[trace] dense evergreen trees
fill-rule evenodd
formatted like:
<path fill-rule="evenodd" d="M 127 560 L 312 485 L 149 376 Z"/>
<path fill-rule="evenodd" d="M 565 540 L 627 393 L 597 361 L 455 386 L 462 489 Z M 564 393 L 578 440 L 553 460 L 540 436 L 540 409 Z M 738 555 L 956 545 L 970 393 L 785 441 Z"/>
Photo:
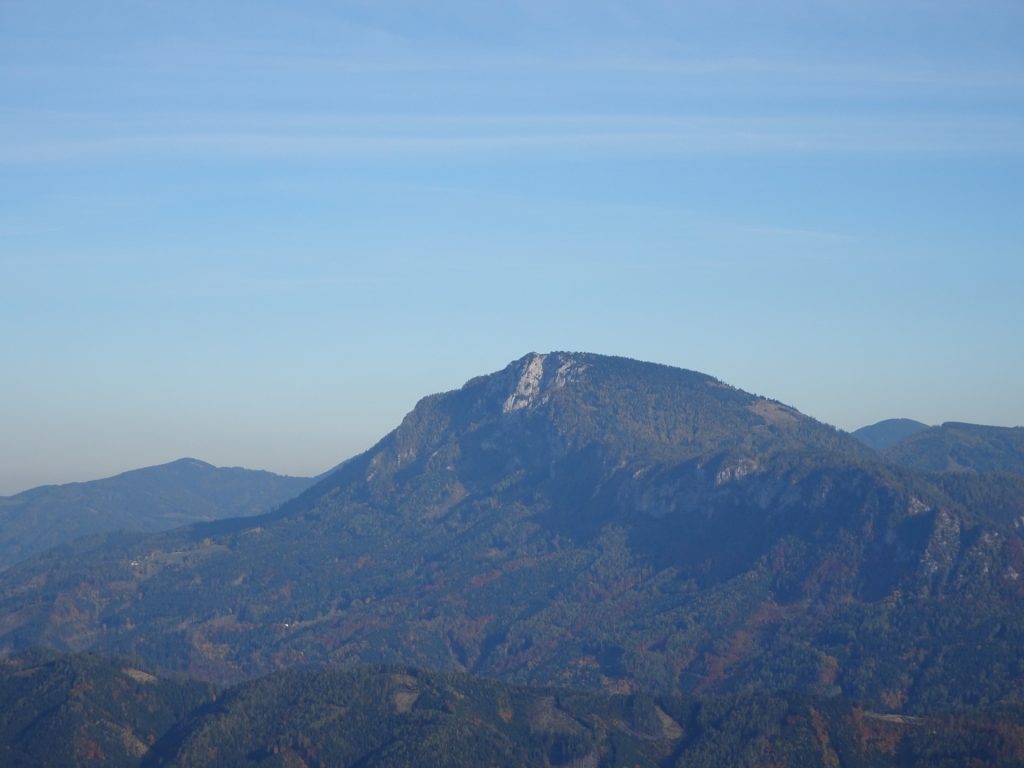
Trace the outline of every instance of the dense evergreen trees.
<path fill-rule="evenodd" d="M 405 667 L 382 666 L 347 669 L 292 669 L 217 692 L 204 683 L 153 676 L 128 660 L 36 652 L 0 663 L 0 758 L 5 766 L 292 766 L 415 768 L 422 766 L 578 766 L 683 768 L 776 765 L 796 768 L 902 766 L 1013 766 L 1024 762 L 1024 708 L 999 707 L 921 718 L 879 714 L 841 700 L 749 693 L 709 697 L 619 695 L 511 685 L 461 674 L 428 673 Z"/>

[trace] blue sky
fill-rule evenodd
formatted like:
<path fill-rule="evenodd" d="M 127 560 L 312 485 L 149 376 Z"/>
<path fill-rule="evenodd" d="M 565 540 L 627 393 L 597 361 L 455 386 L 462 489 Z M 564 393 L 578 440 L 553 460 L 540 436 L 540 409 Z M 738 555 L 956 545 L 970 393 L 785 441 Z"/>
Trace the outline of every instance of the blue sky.
<path fill-rule="evenodd" d="M 1024 7 L 1018 2 L 646 2 L 206 2 L 0 0 L 0 493 L 107 474 L 190 455 L 218 464 L 316 473 L 373 444 L 424 394 L 451 388 L 533 350 L 570 349 L 618 354 L 701 370 L 848 430 L 889 416 L 1024 425 L 1024 258 Z"/>

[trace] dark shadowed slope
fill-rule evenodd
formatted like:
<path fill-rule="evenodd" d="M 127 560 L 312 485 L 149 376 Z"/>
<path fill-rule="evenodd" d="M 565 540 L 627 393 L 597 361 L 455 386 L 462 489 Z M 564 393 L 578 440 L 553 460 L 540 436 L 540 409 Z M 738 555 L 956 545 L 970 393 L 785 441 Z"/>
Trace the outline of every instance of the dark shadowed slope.
<path fill-rule="evenodd" d="M 1001 427 L 952 422 L 948 422 L 938 426 L 929 428 L 906 438 L 885 451 L 883 455 L 889 460 L 904 466 L 931 472 L 975 472 L 984 473 L 1005 472 L 1024 476 L 1024 427 Z"/>
<path fill-rule="evenodd" d="M 851 433 L 856 438 L 864 444 L 876 451 L 883 451 L 908 437 L 928 428 L 928 425 L 911 419 L 899 418 L 884 420 L 871 425 L 860 428 Z"/>
<path fill-rule="evenodd" d="M 167 464 L 135 470 L 101 480 L 38 487 L 10 497 L 0 497 L 0 569 L 36 553 L 82 536 L 119 530 L 153 532 L 191 523 L 265 512 L 303 491 L 315 481 L 311 478 L 291 477 L 240 468 L 219 468 L 195 459 L 185 458 Z"/>
<path fill-rule="evenodd" d="M 42 642 L 73 649 L 91 647 L 138 655 L 160 666 L 224 681 L 307 662 L 383 662 L 468 671 L 510 681 L 624 691 L 680 692 L 787 691 L 860 700 L 875 709 L 919 713 L 1019 700 L 1024 648 L 1024 548 L 1014 522 L 1024 513 L 1024 489 L 1009 484 L 1000 494 L 1000 515 L 926 476 L 886 464 L 859 442 L 780 403 L 751 395 L 703 374 L 628 360 L 583 354 L 529 355 L 454 392 L 427 397 L 382 441 L 270 515 L 215 523 L 39 557 L 0 575 L 0 646 L 11 650 Z"/>

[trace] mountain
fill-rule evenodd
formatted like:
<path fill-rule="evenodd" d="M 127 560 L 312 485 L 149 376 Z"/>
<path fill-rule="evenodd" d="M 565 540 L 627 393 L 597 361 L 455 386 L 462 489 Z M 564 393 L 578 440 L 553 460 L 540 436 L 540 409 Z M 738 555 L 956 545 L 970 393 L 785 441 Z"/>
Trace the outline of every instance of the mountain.
<path fill-rule="evenodd" d="M 917 432 L 884 450 L 885 458 L 901 465 L 930 472 L 973 472 L 986 473 L 1003 472 L 1024 476 L 1024 427 L 1001 427 L 951 422 Z"/>
<path fill-rule="evenodd" d="M 331 766 L 335 768 L 410 768 L 418 766 L 582 766 L 667 768 L 771 765 L 803 768 L 905 766 L 1018 766 L 1024 758 L 1024 709 L 1002 707 L 963 716 L 911 717 L 884 715 L 838 700 L 748 693 L 699 698 L 640 694 L 625 696 L 562 689 L 519 686 L 457 673 L 432 673 L 404 667 L 311 668 L 282 671 L 223 691 L 192 680 L 158 677 L 122 659 L 35 652 L 0 662 L 0 758 L 5 766 L 269 766 Z"/>
<path fill-rule="evenodd" d="M 555 685 L 617 693 L 643 691 L 665 695 L 796 694 L 862 704 L 873 711 L 921 715 L 1020 702 L 1024 665 L 1024 544 L 1016 525 L 1024 513 L 1024 484 L 1000 487 L 998 507 L 978 502 L 978 485 L 946 485 L 936 476 L 888 464 L 854 438 L 774 401 L 749 394 L 700 373 L 588 353 L 531 354 L 458 390 L 422 399 L 396 430 L 272 513 L 143 536 L 119 536 L 49 552 L 0 574 L 0 647 L 10 652 L 42 643 L 73 650 L 91 648 L 139 657 L 155 667 L 224 682 L 303 664 L 393 663 L 429 669 L 462 671 L 519 684 Z"/>
<path fill-rule="evenodd" d="M 158 738 L 214 696 L 212 686 L 195 681 L 159 678 L 127 662 L 84 654 L 70 656 L 37 651 L 26 655 L 0 661 L 0 763 L 6 766 L 136 766 Z"/>
<path fill-rule="evenodd" d="M 315 481 L 311 478 L 291 477 L 240 468 L 218 468 L 196 459 L 184 458 L 170 463 L 131 471 L 112 477 L 95 481 L 42 486 L 8 497 L 0 497 L 0 569 L 34 554 L 83 536 L 120 530 L 150 532 L 163 530 L 190 523 L 265 512 L 301 492 Z"/>
<path fill-rule="evenodd" d="M 905 439 L 923 430 L 928 429 L 928 425 L 911 419 L 898 418 L 884 420 L 871 425 L 860 428 L 850 434 L 864 444 L 876 451 L 883 451 Z"/>

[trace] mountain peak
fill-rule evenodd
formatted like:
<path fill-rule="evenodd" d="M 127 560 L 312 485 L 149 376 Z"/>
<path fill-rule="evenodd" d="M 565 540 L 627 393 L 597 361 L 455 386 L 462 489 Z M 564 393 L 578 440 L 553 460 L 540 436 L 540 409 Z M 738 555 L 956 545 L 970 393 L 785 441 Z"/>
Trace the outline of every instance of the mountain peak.
<path fill-rule="evenodd" d="M 851 435 L 870 448 L 877 451 L 884 451 L 917 433 L 928 429 L 928 425 L 916 420 L 905 418 L 891 418 L 857 429 Z"/>
<path fill-rule="evenodd" d="M 588 366 L 572 354 L 555 352 L 548 354 L 531 353 L 508 366 L 518 370 L 518 378 L 514 389 L 503 402 L 502 413 L 508 413 L 533 406 L 547 401 L 552 391 L 560 389 L 583 374 Z"/>
<path fill-rule="evenodd" d="M 192 457 L 183 457 L 167 463 L 162 466 L 167 467 L 191 468 L 204 470 L 217 469 L 214 465 L 199 459 Z"/>
<path fill-rule="evenodd" d="M 606 467 L 652 466 L 725 456 L 763 459 L 770 454 L 825 450 L 857 454 L 867 451 L 854 440 L 782 403 L 744 392 L 703 373 L 633 359 L 580 352 L 529 353 L 493 373 L 473 378 L 459 389 L 423 398 L 395 431 L 366 456 L 367 474 L 383 480 L 383 466 L 408 467 L 431 457 L 455 468 L 475 457 L 472 463 L 507 473 L 529 466 L 541 474 L 548 473 L 553 463 L 586 454 Z"/>

